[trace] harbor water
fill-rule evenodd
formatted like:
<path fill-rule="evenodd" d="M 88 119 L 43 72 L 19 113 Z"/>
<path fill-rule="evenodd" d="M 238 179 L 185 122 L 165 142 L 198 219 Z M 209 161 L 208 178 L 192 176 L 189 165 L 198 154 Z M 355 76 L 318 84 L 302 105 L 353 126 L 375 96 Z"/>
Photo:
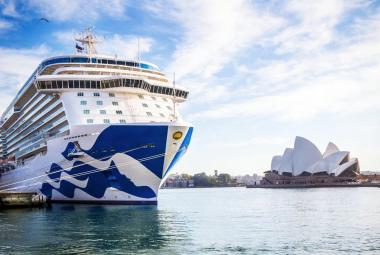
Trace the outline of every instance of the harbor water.
<path fill-rule="evenodd" d="M 209 189 L 186 189 L 160 190 L 158 206 L 121 206 L 56 204 L 48 208 L 13 209 L 0 211 L 0 254 L 380 254 L 380 188 L 334 188 L 312 189 L 275 189 L 211 188 Z"/>

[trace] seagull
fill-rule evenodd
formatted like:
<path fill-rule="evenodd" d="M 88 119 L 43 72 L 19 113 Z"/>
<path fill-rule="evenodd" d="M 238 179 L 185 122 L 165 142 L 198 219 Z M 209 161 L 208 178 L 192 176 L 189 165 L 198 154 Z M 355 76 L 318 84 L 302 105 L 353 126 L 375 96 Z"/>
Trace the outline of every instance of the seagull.
<path fill-rule="evenodd" d="M 49 20 L 45 18 L 40 18 L 40 21 L 44 21 L 49 23 Z"/>

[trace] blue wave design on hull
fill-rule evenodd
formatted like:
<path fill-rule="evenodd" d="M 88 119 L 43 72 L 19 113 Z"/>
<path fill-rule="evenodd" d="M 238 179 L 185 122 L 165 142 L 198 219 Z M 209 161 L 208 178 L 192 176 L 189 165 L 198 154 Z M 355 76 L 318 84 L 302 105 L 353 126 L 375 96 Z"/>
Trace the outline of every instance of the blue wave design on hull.
<path fill-rule="evenodd" d="M 114 125 L 106 128 L 99 134 L 93 146 L 88 150 L 81 150 L 94 159 L 101 161 L 108 161 L 111 157 L 117 153 L 123 153 L 137 160 L 148 157 L 165 153 L 168 130 L 168 126 L 133 126 Z M 60 180 L 63 170 L 59 165 L 54 163 L 51 165 L 49 178 L 56 183 L 60 184 L 58 189 L 48 183 L 42 183 L 41 192 L 49 198 L 52 198 L 52 191 L 56 190 L 68 198 L 74 198 L 75 189 L 80 189 L 93 197 L 98 199 L 103 197 L 107 189 L 112 187 L 137 197 L 148 199 L 156 197 L 156 193 L 148 186 L 137 186 L 126 176 L 120 173 L 112 160 L 109 168 L 105 171 L 96 171 L 97 169 L 78 160 L 74 162 L 73 167 L 68 171 L 63 171 L 67 174 L 72 176 L 90 171 L 94 171 L 94 173 L 72 177 L 80 181 L 88 180 L 86 188 L 79 187 L 66 180 Z M 141 162 L 146 168 L 160 178 L 162 178 L 165 157 L 158 157 L 153 159 Z M 181 146 L 181 152 L 176 154 L 169 167 L 168 172 L 185 151 L 183 148 L 189 146 L 193 128 L 190 128 Z M 77 145 L 70 141 L 61 155 L 70 161 L 76 159 Z M 146 145 L 155 145 L 148 148 L 144 148 L 132 150 Z"/>
<path fill-rule="evenodd" d="M 119 172 L 112 160 L 108 169 L 104 171 L 95 171 L 94 173 L 73 177 L 74 178 L 80 181 L 84 181 L 88 178 L 87 186 L 85 188 L 79 187 L 66 180 L 60 180 L 62 172 L 66 173 L 73 176 L 74 175 L 96 170 L 97 169 L 80 161 L 75 161 L 73 168 L 69 171 L 65 171 L 58 165 L 54 163 L 51 167 L 49 177 L 55 182 L 60 183 L 60 187 L 56 188 L 48 183 L 43 183 L 41 191 L 48 199 L 52 198 L 52 191 L 56 190 L 62 194 L 69 198 L 74 198 L 75 189 L 79 189 L 85 192 L 95 198 L 102 198 L 108 188 L 112 187 L 138 197 L 145 198 L 152 198 L 157 197 L 155 193 L 149 186 L 137 186 L 127 177 Z"/>

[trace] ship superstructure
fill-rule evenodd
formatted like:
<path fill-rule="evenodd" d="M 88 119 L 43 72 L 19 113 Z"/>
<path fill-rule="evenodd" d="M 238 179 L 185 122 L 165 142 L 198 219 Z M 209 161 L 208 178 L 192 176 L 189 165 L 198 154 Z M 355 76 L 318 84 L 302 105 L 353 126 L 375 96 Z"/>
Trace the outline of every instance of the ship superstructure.
<path fill-rule="evenodd" d="M 2 155 L 0 189 L 29 190 L 37 190 L 52 200 L 67 201 L 85 201 L 145 203 L 155 203 L 159 185 L 167 172 L 184 152 L 190 141 L 192 128 L 183 121 L 175 106 L 185 101 L 189 91 L 174 87 L 156 65 L 139 60 L 135 61 L 97 54 L 94 45 L 96 40 L 91 30 L 86 30 L 77 41 L 83 44 L 75 46 L 80 53 L 49 58 L 43 61 L 30 77 L 2 116 L 1 121 L 0 151 Z"/>

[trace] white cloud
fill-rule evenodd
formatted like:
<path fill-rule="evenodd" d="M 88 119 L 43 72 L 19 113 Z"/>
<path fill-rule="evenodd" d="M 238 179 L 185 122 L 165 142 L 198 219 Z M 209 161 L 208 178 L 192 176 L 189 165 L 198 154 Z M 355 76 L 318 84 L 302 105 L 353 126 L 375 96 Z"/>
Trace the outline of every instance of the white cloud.
<path fill-rule="evenodd" d="M 12 0 L 7 0 L 9 1 L 0 1 L 0 5 L 2 8 L 1 13 L 2 11 L 2 14 L 9 17 L 18 18 L 20 17 L 20 14 L 17 12 L 16 7 L 16 2 Z"/>
<path fill-rule="evenodd" d="M 63 21 L 88 20 L 92 20 L 97 19 L 101 16 L 106 16 L 119 19 L 124 17 L 128 1 L 118 0 L 94 0 L 90 1 L 84 0 L 75 0 L 70 1 L 62 0 L 57 0 L 53 1 L 47 0 L 29 0 L 29 6 L 33 9 L 40 13 L 44 17 L 53 20 Z"/>
<path fill-rule="evenodd" d="M 203 79 L 210 78 L 219 71 L 235 57 L 239 53 L 253 44 L 256 39 L 279 28 L 282 24 L 281 20 L 264 12 L 259 12 L 255 9 L 246 1 L 203 1 L 177 1 L 169 4 L 174 6 L 171 12 L 165 11 L 184 28 L 184 34 L 175 51 L 171 65 L 168 69 L 177 73 L 179 79 L 188 76 L 196 76 Z"/>
<path fill-rule="evenodd" d="M 0 18 L 0 31 L 2 30 L 6 30 L 12 27 L 13 26 L 12 23 L 8 22 L 9 21 L 1 20 Z"/>
<path fill-rule="evenodd" d="M 40 46 L 28 49 L 18 49 L 0 48 L 0 88 L 2 91 L 2 98 L 0 102 L 0 112 L 3 112 L 10 102 L 13 99 L 17 92 L 27 79 L 31 75 L 43 58 L 47 57 L 49 51 L 46 46 L 42 45 Z"/>
<path fill-rule="evenodd" d="M 313 8 L 301 1 L 288 3 L 285 9 L 299 12 L 299 22 L 294 26 L 290 25 L 271 36 L 263 35 L 257 39 L 267 42 L 272 38 L 275 43 L 274 51 L 290 54 L 285 58 L 279 58 L 275 55 L 265 60 L 256 61 L 256 69 L 243 65 L 236 66 L 229 76 L 234 77 L 246 77 L 249 83 L 238 84 L 218 83 L 218 91 L 226 91 L 225 95 L 231 92 L 228 102 L 224 102 L 226 97 L 218 97 L 210 104 L 191 114 L 191 119 L 226 118 L 239 118 L 243 116 L 269 116 L 276 120 L 293 122 L 308 119 L 312 119 L 320 115 L 337 113 L 350 115 L 354 113 L 380 109 L 380 102 L 376 98 L 380 97 L 380 91 L 378 87 L 380 64 L 380 16 L 376 11 L 371 15 L 357 19 L 349 25 L 354 31 L 353 35 L 343 36 L 336 31 L 336 26 L 346 14 L 355 7 L 360 8 L 355 4 L 338 1 L 328 1 L 329 4 Z M 199 94 L 203 93 L 207 95 L 207 90 L 213 92 L 215 76 L 224 75 L 217 73 L 207 81 L 206 86 L 201 86 L 194 90 Z M 335 42 L 334 48 L 325 46 L 333 41 Z M 192 103 L 204 102 L 196 100 Z M 202 98 L 214 99 L 206 96 Z M 270 42 L 267 47 L 273 46 Z M 321 35 L 322 32 L 329 35 Z"/>
<path fill-rule="evenodd" d="M 294 21 L 289 20 L 287 28 L 272 38 L 271 41 L 277 45 L 276 53 L 310 53 L 315 50 L 320 50 L 320 49 L 333 41 L 335 37 L 335 29 L 337 25 L 341 20 L 345 13 L 359 5 L 354 1 L 332 0 L 310 1 L 306 0 L 297 1 L 293 0 L 287 2 L 283 11 L 293 17 Z"/>
<path fill-rule="evenodd" d="M 141 55 L 150 51 L 153 44 L 153 39 L 147 37 L 127 36 L 115 34 L 110 37 L 106 37 L 103 42 L 104 43 L 99 44 L 98 48 L 98 52 L 111 55 L 116 55 L 126 57 L 132 59 L 136 59 L 138 54 L 138 48 L 141 59 Z"/>

